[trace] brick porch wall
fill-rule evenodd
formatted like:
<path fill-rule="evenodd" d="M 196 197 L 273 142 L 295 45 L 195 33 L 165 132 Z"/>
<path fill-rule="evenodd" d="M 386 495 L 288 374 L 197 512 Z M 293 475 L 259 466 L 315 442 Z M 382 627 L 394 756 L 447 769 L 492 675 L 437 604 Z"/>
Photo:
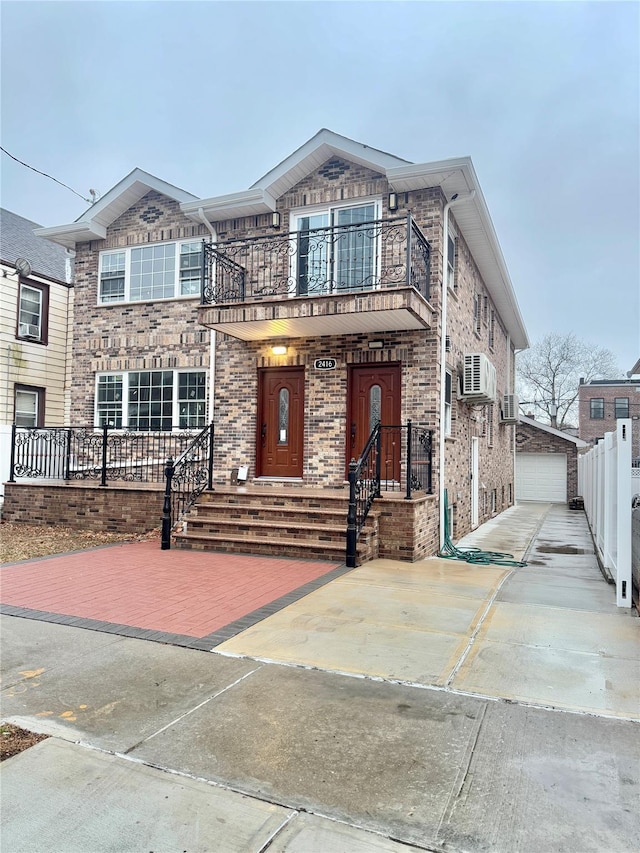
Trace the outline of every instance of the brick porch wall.
<path fill-rule="evenodd" d="M 105 487 L 83 487 L 61 484 L 5 483 L 5 498 L 2 515 L 4 521 L 52 525 L 61 524 L 80 530 L 89 530 L 101 532 L 141 534 L 156 529 L 160 532 L 163 502 L 163 490 Z"/>

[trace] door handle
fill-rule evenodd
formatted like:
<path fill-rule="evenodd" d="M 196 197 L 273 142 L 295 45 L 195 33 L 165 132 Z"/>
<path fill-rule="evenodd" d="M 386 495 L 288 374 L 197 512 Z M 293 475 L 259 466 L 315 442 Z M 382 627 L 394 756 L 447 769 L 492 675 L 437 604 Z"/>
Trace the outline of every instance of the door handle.
<path fill-rule="evenodd" d="M 351 444 L 352 450 L 355 446 L 356 434 L 356 428 L 357 430 L 356 423 L 352 421 L 351 428 Z"/>
<path fill-rule="evenodd" d="M 261 437 L 262 447 L 265 447 L 266 443 L 266 439 L 267 425 L 266 423 L 263 423 L 261 429 Z"/>

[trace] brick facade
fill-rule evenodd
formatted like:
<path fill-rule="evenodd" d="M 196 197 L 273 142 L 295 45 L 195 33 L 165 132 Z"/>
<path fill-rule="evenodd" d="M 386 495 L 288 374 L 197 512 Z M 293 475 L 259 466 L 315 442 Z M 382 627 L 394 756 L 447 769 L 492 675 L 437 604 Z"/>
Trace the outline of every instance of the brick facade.
<path fill-rule="evenodd" d="M 640 459 L 640 380 L 636 379 L 626 380 L 604 380 L 581 384 L 579 388 L 579 434 L 581 439 L 593 444 L 607 432 L 615 432 L 617 422 L 615 404 L 616 398 L 627 399 L 629 404 L 629 416 L 632 420 L 632 459 Z M 591 410 L 591 400 L 602 400 L 603 418 L 593 418 Z"/>
<path fill-rule="evenodd" d="M 411 215 L 431 245 L 429 300 L 420 299 L 426 329 L 368 334 L 349 334 L 286 338 L 287 356 L 272 355 L 272 340 L 242 341 L 220 332 L 215 333 L 215 360 L 209 343 L 212 333 L 198 324 L 198 297 L 180 298 L 151 302 L 98 304 L 99 253 L 103 250 L 183 239 L 210 239 L 207 228 L 184 216 L 177 201 L 151 191 L 108 226 L 106 239 L 78 244 L 76 262 L 76 300 L 77 332 L 74 336 L 72 402 L 75 423 L 94 422 L 96 372 L 200 368 L 209 372 L 209 388 L 215 389 L 207 411 L 215 424 L 214 481 L 227 484 L 231 468 L 248 465 L 250 482 L 255 478 L 258 447 L 257 399 L 260 368 L 294 366 L 303 367 L 305 401 L 303 475 L 300 485 L 335 489 L 344 487 L 346 466 L 352 449 L 348 446 L 347 401 L 350 367 L 366 364 L 398 364 L 401 372 L 401 421 L 413 420 L 434 430 L 434 496 L 394 505 L 393 519 L 381 518 L 381 553 L 401 553 L 414 560 L 437 551 L 438 521 L 441 322 L 444 194 L 439 186 L 398 194 L 398 210 L 388 210 L 389 183 L 384 175 L 338 157 L 331 157 L 276 200 L 282 235 L 293 228 L 291 213 L 326 205 L 377 201 L 382 219 Z M 514 499 L 514 425 L 500 422 L 502 394 L 512 391 L 515 351 L 477 266 L 455 220 L 455 207 L 449 215 L 455 242 L 455 288 L 449 290 L 447 335 L 450 341 L 446 367 L 452 374 L 452 430 L 446 440 L 445 479 L 454 520 L 453 536 L 458 539 L 471 529 L 471 443 L 479 439 L 478 518 L 479 524 L 511 505 Z M 458 391 L 465 353 L 484 353 L 497 369 L 497 401 L 491 406 L 472 406 L 460 399 Z M 215 222 L 218 242 L 274 234 L 270 213 Z M 336 359 L 336 370 L 316 371 L 313 362 L 322 356 Z M 249 312 L 270 303 L 261 302 L 229 309 Z M 383 349 L 369 349 L 369 341 L 384 338 Z M 368 312 L 365 296 L 359 310 Z M 389 301 L 399 296 L 390 288 Z"/>
<path fill-rule="evenodd" d="M 183 215 L 177 202 L 151 191 L 108 227 L 106 240 L 78 244 L 75 264 L 76 274 L 75 309 L 78 327 L 73 337 L 73 378 L 71 392 L 71 407 L 74 425 L 92 424 L 94 420 L 96 373 L 112 371 L 147 370 L 208 369 L 210 332 L 197 324 L 198 296 L 151 302 L 98 304 L 99 253 L 104 250 L 173 240 L 200 239 L 209 234 L 204 225 L 198 225 Z"/>

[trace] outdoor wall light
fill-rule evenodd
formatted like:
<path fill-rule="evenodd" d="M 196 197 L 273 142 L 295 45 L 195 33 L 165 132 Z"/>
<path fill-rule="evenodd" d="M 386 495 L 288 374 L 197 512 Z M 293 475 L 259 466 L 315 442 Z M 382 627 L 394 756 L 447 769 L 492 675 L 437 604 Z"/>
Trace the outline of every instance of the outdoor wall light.
<path fill-rule="evenodd" d="M 273 228 L 279 228 L 281 223 L 281 215 L 279 211 L 274 211 L 272 214 L 272 219 L 271 223 Z"/>
<path fill-rule="evenodd" d="M 277 355 L 286 355 L 288 350 L 287 346 L 281 345 L 276 345 L 271 347 L 272 354 Z"/>
<path fill-rule="evenodd" d="M 398 197 L 396 192 L 390 192 L 388 199 L 388 207 L 390 211 L 396 211 L 398 208 Z"/>
<path fill-rule="evenodd" d="M 380 349 L 384 348 L 384 340 L 372 340 L 367 343 L 369 344 L 368 345 L 369 349 Z"/>

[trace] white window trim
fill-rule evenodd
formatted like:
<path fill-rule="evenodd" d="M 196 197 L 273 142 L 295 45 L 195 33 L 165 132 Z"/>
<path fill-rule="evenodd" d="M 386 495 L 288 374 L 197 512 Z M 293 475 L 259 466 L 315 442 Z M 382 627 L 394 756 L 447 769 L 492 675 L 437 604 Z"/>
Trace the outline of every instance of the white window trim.
<path fill-rule="evenodd" d="M 97 304 L 102 307 L 107 306 L 129 304 L 139 304 L 151 302 L 162 302 L 200 298 L 200 291 L 194 294 L 175 294 L 170 297 L 161 297 L 145 299 L 132 299 L 130 295 L 131 279 L 131 254 L 132 250 L 167 245 L 176 245 L 175 260 L 175 269 L 174 290 L 179 289 L 180 281 L 180 247 L 185 244 L 196 243 L 202 244 L 202 236 L 197 238 L 152 242 L 154 243 L 142 243 L 124 247 L 115 247 L 101 251 L 99 255 L 97 290 Z M 103 258 L 108 255 L 125 253 L 125 272 L 124 297 L 120 300 L 101 300 L 101 287 L 103 268 Z"/>
<path fill-rule="evenodd" d="M 318 215 L 324 213 L 329 214 L 333 211 L 349 209 L 369 205 L 374 205 L 374 220 L 380 220 L 382 216 L 382 198 L 378 196 L 342 200 L 336 202 L 313 205 L 291 209 L 289 217 L 290 229 L 292 236 L 292 257 L 289 291 L 289 297 L 295 297 L 297 293 L 298 280 L 297 257 L 297 248 L 295 235 L 300 231 L 299 220 L 304 217 Z M 376 246 L 374 266 L 374 278 L 379 281 L 381 260 L 379 241 Z M 374 289 L 378 289 L 380 285 L 376 284 Z"/>
<path fill-rule="evenodd" d="M 25 282 L 20 282 L 19 288 L 18 309 L 18 337 L 26 339 L 31 339 L 40 342 L 43 337 L 44 294 L 42 287 L 38 287 Z M 38 308 L 38 320 L 37 324 L 28 324 L 21 320 L 21 316 L 23 311 L 22 304 L 23 295 L 26 291 L 30 291 L 37 294 Z M 37 331 L 35 332 L 22 326 L 37 325 Z"/>
<path fill-rule="evenodd" d="M 122 371 L 104 371 L 95 374 L 94 391 L 94 427 L 102 429 L 99 425 L 98 392 L 101 377 L 112 376 L 122 376 L 122 398 L 120 402 L 122 418 L 122 426 L 116 429 L 124 431 L 128 429 L 129 380 L 130 374 L 144 372 L 154 373 L 165 372 L 171 372 L 173 376 L 172 415 L 172 432 L 193 431 L 204 427 L 179 427 L 179 408 L 178 389 L 179 375 L 188 374 L 205 374 L 205 425 L 208 423 L 209 400 L 206 394 L 208 389 L 207 370 L 190 368 L 186 369 L 171 369 L 155 368 L 150 370 L 141 369 Z M 149 430 L 155 432 L 159 430 Z"/>

